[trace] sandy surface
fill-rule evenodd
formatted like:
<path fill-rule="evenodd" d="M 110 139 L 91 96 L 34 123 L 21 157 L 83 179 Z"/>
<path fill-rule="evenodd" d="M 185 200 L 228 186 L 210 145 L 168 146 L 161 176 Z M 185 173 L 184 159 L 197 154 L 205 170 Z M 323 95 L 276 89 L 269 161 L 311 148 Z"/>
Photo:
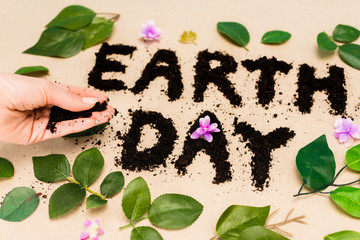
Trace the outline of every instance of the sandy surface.
<path fill-rule="evenodd" d="M 343 230 L 359 230 L 358 220 L 349 216 L 336 206 L 327 195 L 314 195 L 296 198 L 292 197 L 298 190 L 302 183 L 296 169 L 295 158 L 299 149 L 321 135 L 326 134 L 330 148 L 334 151 L 338 170 L 344 165 L 346 148 L 338 143 L 333 136 L 333 123 L 338 116 L 329 114 L 329 104 L 324 93 L 315 93 L 316 100 L 310 114 L 303 114 L 294 106 L 298 68 L 303 62 L 315 67 L 318 78 L 327 76 L 327 64 L 345 68 L 348 96 L 347 111 L 359 124 L 359 114 L 355 110 L 360 102 L 359 85 L 359 71 L 351 68 L 342 62 L 336 54 L 323 54 L 317 50 L 316 35 L 322 31 L 331 32 L 338 23 L 359 27 L 359 15 L 355 10 L 360 8 L 360 2 L 355 0 L 341 1 L 330 0 L 272 1 L 188 1 L 122 1 L 117 0 L 59 1 L 27 0 L 7 1 L 1 0 L 0 17 L 1 40 L 0 49 L 0 72 L 13 72 L 22 66 L 43 65 L 50 69 L 48 80 L 87 87 L 87 75 L 95 65 L 95 54 L 101 46 L 95 46 L 69 59 L 61 59 L 21 54 L 37 41 L 46 24 L 64 7 L 73 4 L 83 5 L 97 12 L 109 12 L 120 13 L 121 17 L 115 24 L 113 34 L 108 40 L 109 44 L 124 44 L 138 47 L 130 60 L 127 56 L 117 56 L 127 66 L 126 73 L 119 76 L 131 88 L 157 49 L 170 49 L 176 52 L 180 63 L 184 86 L 184 92 L 179 100 L 170 103 L 162 90 L 167 88 L 167 81 L 160 78 L 141 94 L 135 95 L 128 90 L 107 92 L 111 104 L 121 113 L 111 121 L 112 131 L 109 127 L 101 136 L 79 139 L 77 146 L 74 139 L 58 139 L 28 146 L 0 143 L 0 156 L 9 159 L 15 166 L 14 180 L 0 180 L 0 193 L 2 197 L 13 188 L 19 186 L 33 187 L 36 191 L 48 195 L 47 199 L 41 198 L 39 208 L 27 219 L 20 223 L 0 222 L 1 239 L 78 239 L 83 227 L 83 220 L 98 218 L 106 234 L 100 239 L 129 239 L 131 229 L 119 231 L 118 227 L 128 224 L 121 208 L 122 192 L 111 199 L 105 207 L 95 210 L 87 210 L 84 203 L 66 215 L 52 220 L 48 216 L 48 204 L 50 195 L 62 182 L 53 184 L 41 183 L 34 177 L 31 157 L 63 152 L 71 163 L 82 150 L 94 147 L 93 141 L 101 140 L 102 144 L 98 146 L 105 159 L 105 166 L 98 180 L 91 187 L 98 190 L 102 179 L 110 172 L 122 169 L 114 166 L 114 158 L 121 155 L 121 140 L 113 140 L 116 130 L 126 135 L 132 120 L 127 110 L 143 110 L 160 112 L 164 117 L 172 119 L 179 137 L 170 158 L 175 160 L 181 151 L 189 127 L 187 123 L 195 120 L 202 111 L 209 110 L 215 113 L 223 125 L 225 135 L 229 142 L 230 161 L 232 165 L 233 180 L 219 185 L 211 184 L 215 173 L 207 155 L 199 152 L 185 176 L 179 176 L 169 159 L 166 167 L 159 167 L 153 172 L 134 172 L 123 170 L 126 183 L 141 175 L 148 183 L 153 199 L 164 193 L 180 193 L 192 196 L 204 205 L 204 211 L 198 220 L 190 227 L 178 231 L 158 230 L 165 239 L 190 239 L 207 240 L 214 236 L 216 223 L 221 213 L 232 204 L 259 206 L 271 205 L 271 211 L 281 208 L 270 220 L 270 224 L 281 221 L 291 209 L 295 208 L 292 216 L 305 215 L 308 225 L 293 223 L 282 228 L 295 236 L 291 239 L 319 239 L 332 232 Z M 269 187 L 260 192 L 251 185 L 250 172 L 251 151 L 247 149 L 240 135 L 233 136 L 235 116 L 265 134 L 279 127 L 288 127 L 297 134 L 287 145 L 272 152 L 273 162 Z M 237 72 L 229 76 L 244 103 L 242 107 L 232 107 L 227 99 L 213 86 L 205 93 L 205 102 L 193 103 L 194 67 L 198 52 L 206 49 L 210 51 L 223 51 L 233 56 L 239 64 Z M 249 73 L 239 62 L 246 59 L 257 59 L 262 56 L 273 57 L 292 64 L 293 68 L 287 75 L 277 74 L 274 100 L 267 110 L 257 103 L 255 84 L 260 72 Z M 215 28 L 218 21 L 234 21 L 244 24 L 250 32 L 249 52 L 230 43 L 221 37 Z M 137 38 L 142 23 L 152 18 L 164 32 L 160 42 L 145 43 Z M 286 43 L 279 46 L 261 45 L 260 40 L 265 31 L 278 29 L 290 32 L 293 37 Z M 198 34 L 197 45 L 179 43 L 178 39 L 184 30 L 192 30 Z M 359 176 L 355 173 L 347 171 L 339 178 L 339 182 L 351 181 Z M 154 134 L 144 134 L 142 147 L 151 147 Z M 137 226 L 150 224 L 145 220 Z"/>

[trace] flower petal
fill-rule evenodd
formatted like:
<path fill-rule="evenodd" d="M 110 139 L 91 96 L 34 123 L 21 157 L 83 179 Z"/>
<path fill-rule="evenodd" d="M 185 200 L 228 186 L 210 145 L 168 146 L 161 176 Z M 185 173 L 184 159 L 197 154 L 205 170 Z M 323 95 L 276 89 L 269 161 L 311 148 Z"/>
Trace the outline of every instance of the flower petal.
<path fill-rule="evenodd" d="M 348 132 L 348 128 L 347 130 L 344 126 L 340 126 L 334 130 L 336 131 L 334 132 L 343 133 L 347 133 Z"/>
<path fill-rule="evenodd" d="M 217 123 L 213 123 L 210 125 L 208 130 L 211 131 L 213 129 L 217 128 L 218 124 Z"/>
<path fill-rule="evenodd" d="M 99 239 L 97 235 L 93 237 L 92 236 L 91 240 L 98 240 Z"/>
<path fill-rule="evenodd" d="M 210 125 L 210 118 L 208 115 L 204 117 L 204 124 L 205 126 L 204 127 L 208 128 Z"/>
<path fill-rule="evenodd" d="M 99 235 L 103 235 L 104 234 L 104 230 L 100 228 L 98 228 L 97 231 Z"/>
<path fill-rule="evenodd" d="M 94 226 L 98 227 L 99 225 L 99 220 L 97 219 L 95 219 L 93 223 L 94 225 Z"/>
<path fill-rule="evenodd" d="M 92 225 L 92 221 L 88 220 L 87 220 L 85 221 L 84 222 L 84 227 L 86 227 L 86 228 L 91 226 Z"/>
<path fill-rule="evenodd" d="M 89 235 L 89 233 L 85 231 L 81 233 L 80 238 L 81 240 L 85 240 L 88 239 Z"/>
<path fill-rule="evenodd" d="M 339 118 L 335 121 L 334 126 L 336 128 L 337 128 L 343 125 L 343 120 L 345 119 Z"/>
<path fill-rule="evenodd" d="M 205 118 L 200 118 L 199 121 L 199 126 L 203 128 L 204 126 L 205 128 Z"/>
<path fill-rule="evenodd" d="M 210 133 L 207 133 L 203 134 L 204 138 L 209 142 L 212 142 L 213 138 L 211 134 Z"/>
<path fill-rule="evenodd" d="M 360 132 L 359 125 L 353 125 L 349 133 L 350 133 L 353 138 L 358 139 L 360 138 Z"/>
<path fill-rule="evenodd" d="M 206 132 L 203 128 L 199 127 L 201 128 L 197 128 L 196 132 L 200 135 L 202 135 Z"/>
<path fill-rule="evenodd" d="M 352 120 L 349 118 L 348 118 L 344 120 L 343 123 L 344 128 L 348 131 L 352 128 L 353 124 Z"/>
<path fill-rule="evenodd" d="M 199 134 L 195 131 L 191 134 L 190 138 L 193 139 L 197 139 L 201 137 L 202 135 L 203 134 Z"/>
<path fill-rule="evenodd" d="M 208 130 L 208 132 L 219 132 L 221 131 L 217 128 L 218 124 L 216 123 L 212 123 L 214 124 L 211 124 Z"/>
<path fill-rule="evenodd" d="M 345 133 L 341 133 L 339 136 L 339 142 L 342 143 L 343 143 L 349 140 L 349 138 L 353 138 L 349 135 L 351 134 Z"/>
<path fill-rule="evenodd" d="M 338 132 L 334 131 L 335 138 L 337 138 L 338 139 L 342 133 L 343 132 Z"/>

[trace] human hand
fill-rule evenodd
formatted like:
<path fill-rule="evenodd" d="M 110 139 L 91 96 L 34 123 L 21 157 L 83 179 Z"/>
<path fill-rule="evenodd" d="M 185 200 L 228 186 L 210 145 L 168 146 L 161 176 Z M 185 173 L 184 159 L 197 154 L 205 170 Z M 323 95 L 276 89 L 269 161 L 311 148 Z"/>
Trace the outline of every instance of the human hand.
<path fill-rule="evenodd" d="M 67 110 L 75 112 L 88 110 L 94 106 L 96 102 L 102 102 L 107 101 L 107 97 L 103 94 L 97 91 L 68 85 L 53 83 L 45 79 L 29 77 L 14 74 L 4 73 L 0 73 L 0 141 L 22 144 L 29 144 L 43 141 L 48 139 L 55 138 L 77 132 L 80 132 L 95 126 L 109 121 L 115 113 L 115 109 L 107 105 L 107 109 L 101 112 L 93 112 L 91 117 L 64 121 L 57 123 L 55 133 L 46 128 L 49 120 L 51 106 L 54 105 Z"/>

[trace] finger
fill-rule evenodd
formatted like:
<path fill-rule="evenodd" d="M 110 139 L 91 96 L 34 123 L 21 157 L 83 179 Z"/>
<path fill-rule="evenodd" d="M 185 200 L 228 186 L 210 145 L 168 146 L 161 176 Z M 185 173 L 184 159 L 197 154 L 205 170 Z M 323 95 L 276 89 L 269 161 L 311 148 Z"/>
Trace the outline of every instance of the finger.
<path fill-rule="evenodd" d="M 101 112 L 93 112 L 91 116 L 91 118 L 94 118 L 98 123 L 99 124 L 107 122 L 111 120 L 115 113 L 115 109 L 113 107 L 109 106 L 107 106 L 107 109 Z"/>
<path fill-rule="evenodd" d="M 45 108 L 36 109 L 34 112 L 36 112 L 35 113 L 33 125 L 31 134 L 27 144 L 31 144 L 42 141 L 44 137 L 44 132 L 45 134 L 46 128 L 48 123 L 51 110 L 47 107 Z"/>
<path fill-rule="evenodd" d="M 113 116 L 115 112 L 114 108 L 110 106 L 107 106 L 107 109 L 101 112 L 93 112 L 91 117 L 89 118 L 82 118 L 71 120 L 64 121 L 60 122 L 55 125 L 55 130 L 56 131 L 52 132 L 48 129 L 46 131 L 44 127 L 45 133 L 42 139 L 43 140 L 60 137 L 73 133 L 75 133 L 83 131 L 103 123 L 109 122 Z"/>
<path fill-rule="evenodd" d="M 88 110 L 94 106 L 96 102 L 99 102 L 99 99 L 90 94 L 89 95 L 85 94 L 79 94 L 79 88 L 77 94 L 72 93 L 69 89 L 71 87 L 61 87 L 57 84 L 49 82 L 45 87 L 45 91 L 47 102 L 47 104 L 51 104 L 67 110 L 75 112 Z M 83 93 L 87 93 L 86 92 L 85 88 Z M 100 98 L 103 99 L 103 97 Z"/>
<path fill-rule="evenodd" d="M 53 133 L 48 129 L 45 131 L 44 136 L 42 140 L 44 140 L 61 137 L 72 133 L 75 133 L 84 131 L 97 125 L 96 119 L 92 118 L 79 118 L 81 119 L 69 120 L 60 122 L 56 124 L 56 129 Z"/>

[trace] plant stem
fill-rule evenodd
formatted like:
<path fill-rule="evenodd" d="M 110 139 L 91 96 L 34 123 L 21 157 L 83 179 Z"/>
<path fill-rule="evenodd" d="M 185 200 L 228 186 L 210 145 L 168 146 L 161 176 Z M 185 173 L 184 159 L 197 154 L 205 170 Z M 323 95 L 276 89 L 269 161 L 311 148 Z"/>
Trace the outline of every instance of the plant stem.
<path fill-rule="evenodd" d="M 333 184 L 330 186 L 345 186 L 350 185 L 355 183 L 360 182 L 360 178 L 359 180 L 357 180 L 344 184 Z"/>
<path fill-rule="evenodd" d="M 93 194 L 98 196 L 99 197 L 104 200 L 106 199 L 106 196 L 104 196 L 101 194 L 94 191 L 87 187 L 84 187 L 84 189 Z M 74 179 L 70 177 L 67 177 L 67 181 L 68 180 L 73 183 L 80 185 L 81 185 L 79 182 Z"/>
<path fill-rule="evenodd" d="M 281 226 L 285 225 L 291 222 L 300 222 L 298 221 L 306 217 L 304 216 L 306 215 L 303 215 L 301 216 L 296 217 L 289 219 L 287 219 L 278 223 L 273 224 L 265 226 L 266 228 L 271 229 L 277 228 Z"/>
<path fill-rule="evenodd" d="M 141 221 L 148 218 L 148 216 L 146 216 L 141 218 L 134 220 L 136 221 L 130 221 L 130 223 L 124 226 L 120 227 L 119 226 L 119 230 L 121 230 L 131 226 L 134 228 L 135 228 L 135 224 L 136 224 Z"/>
<path fill-rule="evenodd" d="M 97 13 L 97 15 L 99 15 L 112 16 L 108 19 L 114 22 L 118 20 L 120 16 L 120 14 L 110 13 Z"/>
<path fill-rule="evenodd" d="M 211 240 L 218 240 L 221 239 L 217 237 L 219 236 L 215 236 L 210 239 Z"/>
<path fill-rule="evenodd" d="M 305 215 L 300 216 L 292 218 L 289 218 L 292 213 L 294 210 L 294 208 L 290 210 L 284 220 L 278 223 L 272 224 L 265 224 L 265 227 L 269 229 L 279 233 L 280 234 L 291 238 L 292 236 L 292 234 L 281 229 L 278 227 L 285 225 L 289 223 L 295 222 L 303 224 L 307 224 L 301 219 L 305 218 Z M 266 221 L 268 221 L 270 217 L 274 215 L 279 209 L 278 209 L 269 215 Z"/>
<path fill-rule="evenodd" d="M 104 200 L 107 198 L 101 194 L 96 192 L 92 190 L 87 187 L 84 187 L 85 189 L 91 193 L 100 197 L 100 198 Z"/>
<path fill-rule="evenodd" d="M 360 179 L 346 184 L 334 184 L 335 181 L 343 170 L 349 165 L 345 164 L 345 166 L 343 166 L 335 176 L 332 181 L 328 184 L 326 184 L 317 189 L 314 190 L 310 192 L 305 193 L 301 193 L 301 191 L 303 188 L 305 184 L 305 181 L 303 181 L 303 183 L 301 187 L 296 195 L 293 195 L 293 197 L 295 197 L 299 196 L 312 194 L 318 192 L 316 193 L 327 194 L 331 193 L 329 192 L 323 192 L 319 190 L 324 189 L 330 186 L 344 186 L 352 184 L 360 181 Z"/>
<path fill-rule="evenodd" d="M 303 193 L 299 193 L 295 195 L 293 195 L 293 197 L 302 196 L 303 195 L 307 195 L 315 193 L 326 194 L 330 193 L 328 192 L 323 192 L 319 190 L 312 190 L 314 191 Z"/>
<path fill-rule="evenodd" d="M 81 184 L 79 182 L 74 179 L 70 177 L 67 177 L 67 181 L 68 180 L 73 183 L 77 184 Z"/>

